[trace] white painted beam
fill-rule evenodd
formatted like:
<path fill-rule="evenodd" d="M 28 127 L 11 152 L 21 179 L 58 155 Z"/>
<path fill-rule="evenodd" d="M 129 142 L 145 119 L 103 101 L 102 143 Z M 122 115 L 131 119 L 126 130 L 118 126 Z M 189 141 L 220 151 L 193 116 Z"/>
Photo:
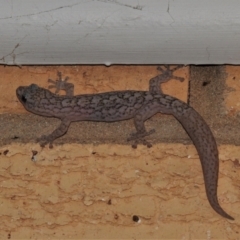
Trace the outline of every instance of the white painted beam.
<path fill-rule="evenodd" d="M 0 64 L 97 64 L 165 64 L 222 64 L 226 63 L 235 64 L 240 64 L 240 1 L 236 0 L 200 0 L 107 0 L 26 0 L 22 1 L 16 0 L 0 0 Z"/>

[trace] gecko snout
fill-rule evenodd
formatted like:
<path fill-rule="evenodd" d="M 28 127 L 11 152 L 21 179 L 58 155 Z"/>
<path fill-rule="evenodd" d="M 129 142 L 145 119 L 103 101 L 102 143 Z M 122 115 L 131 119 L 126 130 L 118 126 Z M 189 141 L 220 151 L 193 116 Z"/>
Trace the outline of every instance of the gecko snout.
<path fill-rule="evenodd" d="M 24 91 L 25 87 L 18 87 L 16 90 L 16 94 L 18 98 L 20 101 L 20 102 L 25 103 L 26 103 L 27 100 L 25 96 Z"/>
<path fill-rule="evenodd" d="M 16 89 L 16 93 L 17 97 L 21 96 L 23 91 L 23 87 L 19 87 Z"/>

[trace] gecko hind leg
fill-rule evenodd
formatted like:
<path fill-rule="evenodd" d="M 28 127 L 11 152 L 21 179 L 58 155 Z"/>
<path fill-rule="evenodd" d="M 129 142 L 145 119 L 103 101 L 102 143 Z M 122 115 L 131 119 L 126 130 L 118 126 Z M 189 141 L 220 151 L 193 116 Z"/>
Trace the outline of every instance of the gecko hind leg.
<path fill-rule="evenodd" d="M 153 116 L 161 110 L 161 105 L 159 105 L 158 99 L 154 99 L 156 100 L 151 101 L 151 104 L 147 104 L 140 109 L 138 111 L 134 117 L 134 124 L 136 129 L 136 133 L 131 134 L 129 138 L 126 140 L 130 141 L 134 140 L 136 142 L 131 146 L 134 148 L 136 148 L 138 143 L 143 143 L 141 144 L 145 145 L 150 148 L 151 146 L 152 148 L 152 144 L 148 142 L 143 138 L 147 136 L 148 136 L 154 133 L 155 133 L 155 129 L 151 129 L 150 131 L 146 131 L 146 129 L 144 123 L 145 121 Z"/>
<path fill-rule="evenodd" d="M 148 148 L 153 147 L 151 146 L 153 145 L 143 138 L 154 133 L 156 131 L 153 129 L 149 130 L 151 131 L 146 131 L 146 129 L 144 125 L 145 120 L 152 116 L 152 112 L 148 112 L 145 108 L 143 108 L 135 115 L 134 119 L 134 123 L 136 130 L 136 132 L 131 134 L 127 141 L 134 141 L 134 143 L 132 145 L 133 148 L 137 148 L 137 145 L 140 143 L 147 146 Z M 147 105 L 146 108 L 148 108 Z"/>
<path fill-rule="evenodd" d="M 149 92 L 151 92 L 153 94 L 162 94 L 162 92 L 160 84 L 164 83 L 170 80 L 170 79 L 174 79 L 179 81 L 182 82 L 184 81 L 184 78 L 173 75 L 174 71 L 176 71 L 176 70 L 184 67 L 184 65 L 178 65 L 172 68 L 171 69 L 169 65 L 164 65 L 164 69 L 162 66 L 159 66 L 158 65 L 157 70 L 161 72 L 160 74 L 150 79 L 149 84 Z"/>

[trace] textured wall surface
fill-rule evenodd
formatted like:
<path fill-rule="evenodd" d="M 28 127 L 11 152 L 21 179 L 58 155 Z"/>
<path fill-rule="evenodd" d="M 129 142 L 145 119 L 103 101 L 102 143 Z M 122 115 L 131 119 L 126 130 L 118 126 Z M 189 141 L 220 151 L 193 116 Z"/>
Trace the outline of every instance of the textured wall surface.
<path fill-rule="evenodd" d="M 76 84 L 76 93 L 91 93 L 129 89 L 147 90 L 149 79 L 157 74 L 156 66 L 114 66 L 109 68 L 100 66 L 82 66 L 62 67 L 0 67 L 1 88 L 0 105 L 0 144 L 0 238 L 33 238 L 37 239 L 56 238 L 85 238 L 180 239 L 238 239 L 240 235 L 240 196 L 239 191 L 240 151 L 238 133 L 239 122 L 236 92 L 238 91 L 239 67 L 220 67 L 182 68 L 174 75 L 186 77 L 183 83 L 172 80 L 164 85 L 163 91 L 186 101 L 189 96 L 191 104 L 200 112 L 209 124 L 219 144 L 220 160 L 218 199 L 223 208 L 234 217 L 235 221 L 226 220 L 214 212 L 207 201 L 200 162 L 196 150 L 180 125 L 170 116 L 157 115 L 147 122 L 147 128 L 156 127 L 157 134 L 148 138 L 155 143 L 151 149 L 140 145 L 135 150 L 124 140 L 135 129 L 131 120 L 121 123 L 73 123 L 65 136 L 55 142 L 53 149 L 43 148 L 33 141 L 43 133 L 49 133 L 58 125 L 58 121 L 37 116 L 26 112 L 15 96 L 16 86 L 34 83 L 47 88 L 47 78 L 55 79 L 57 69 L 70 76 L 70 81 Z M 191 81 L 188 87 L 189 69 Z M 220 99 L 222 103 L 214 103 Z M 205 100 L 199 99 L 203 95 Z"/>
<path fill-rule="evenodd" d="M 237 219 L 233 222 L 222 218 L 212 210 L 206 198 L 201 168 L 197 153 L 193 146 L 185 146 L 181 144 L 157 144 L 150 149 L 140 146 L 136 151 L 129 146 L 116 145 L 91 145 L 65 144 L 50 150 L 46 149 L 41 150 L 37 144 L 14 144 L 0 148 L 0 182 L 1 190 L 0 203 L 1 226 L 0 236 L 5 240 L 9 233 L 13 238 L 115 238 L 139 238 L 210 239 L 236 239 L 239 235 L 239 219 L 240 214 L 239 201 L 239 188 L 236 184 L 239 180 L 239 165 L 234 164 L 234 158 L 240 159 L 240 147 L 221 146 L 220 151 L 220 170 L 218 195 L 220 204 Z M 32 159 L 32 150 L 38 151 L 37 155 Z M 8 150 L 7 154 L 3 153 Z"/>

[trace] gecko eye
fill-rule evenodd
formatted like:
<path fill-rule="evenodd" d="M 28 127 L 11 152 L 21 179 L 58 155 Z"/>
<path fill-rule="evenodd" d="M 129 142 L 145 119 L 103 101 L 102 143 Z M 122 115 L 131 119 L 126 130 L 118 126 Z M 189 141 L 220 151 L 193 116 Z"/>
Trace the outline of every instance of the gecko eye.
<path fill-rule="evenodd" d="M 28 101 L 27 100 L 23 94 L 21 98 L 21 99 L 24 103 Z"/>

